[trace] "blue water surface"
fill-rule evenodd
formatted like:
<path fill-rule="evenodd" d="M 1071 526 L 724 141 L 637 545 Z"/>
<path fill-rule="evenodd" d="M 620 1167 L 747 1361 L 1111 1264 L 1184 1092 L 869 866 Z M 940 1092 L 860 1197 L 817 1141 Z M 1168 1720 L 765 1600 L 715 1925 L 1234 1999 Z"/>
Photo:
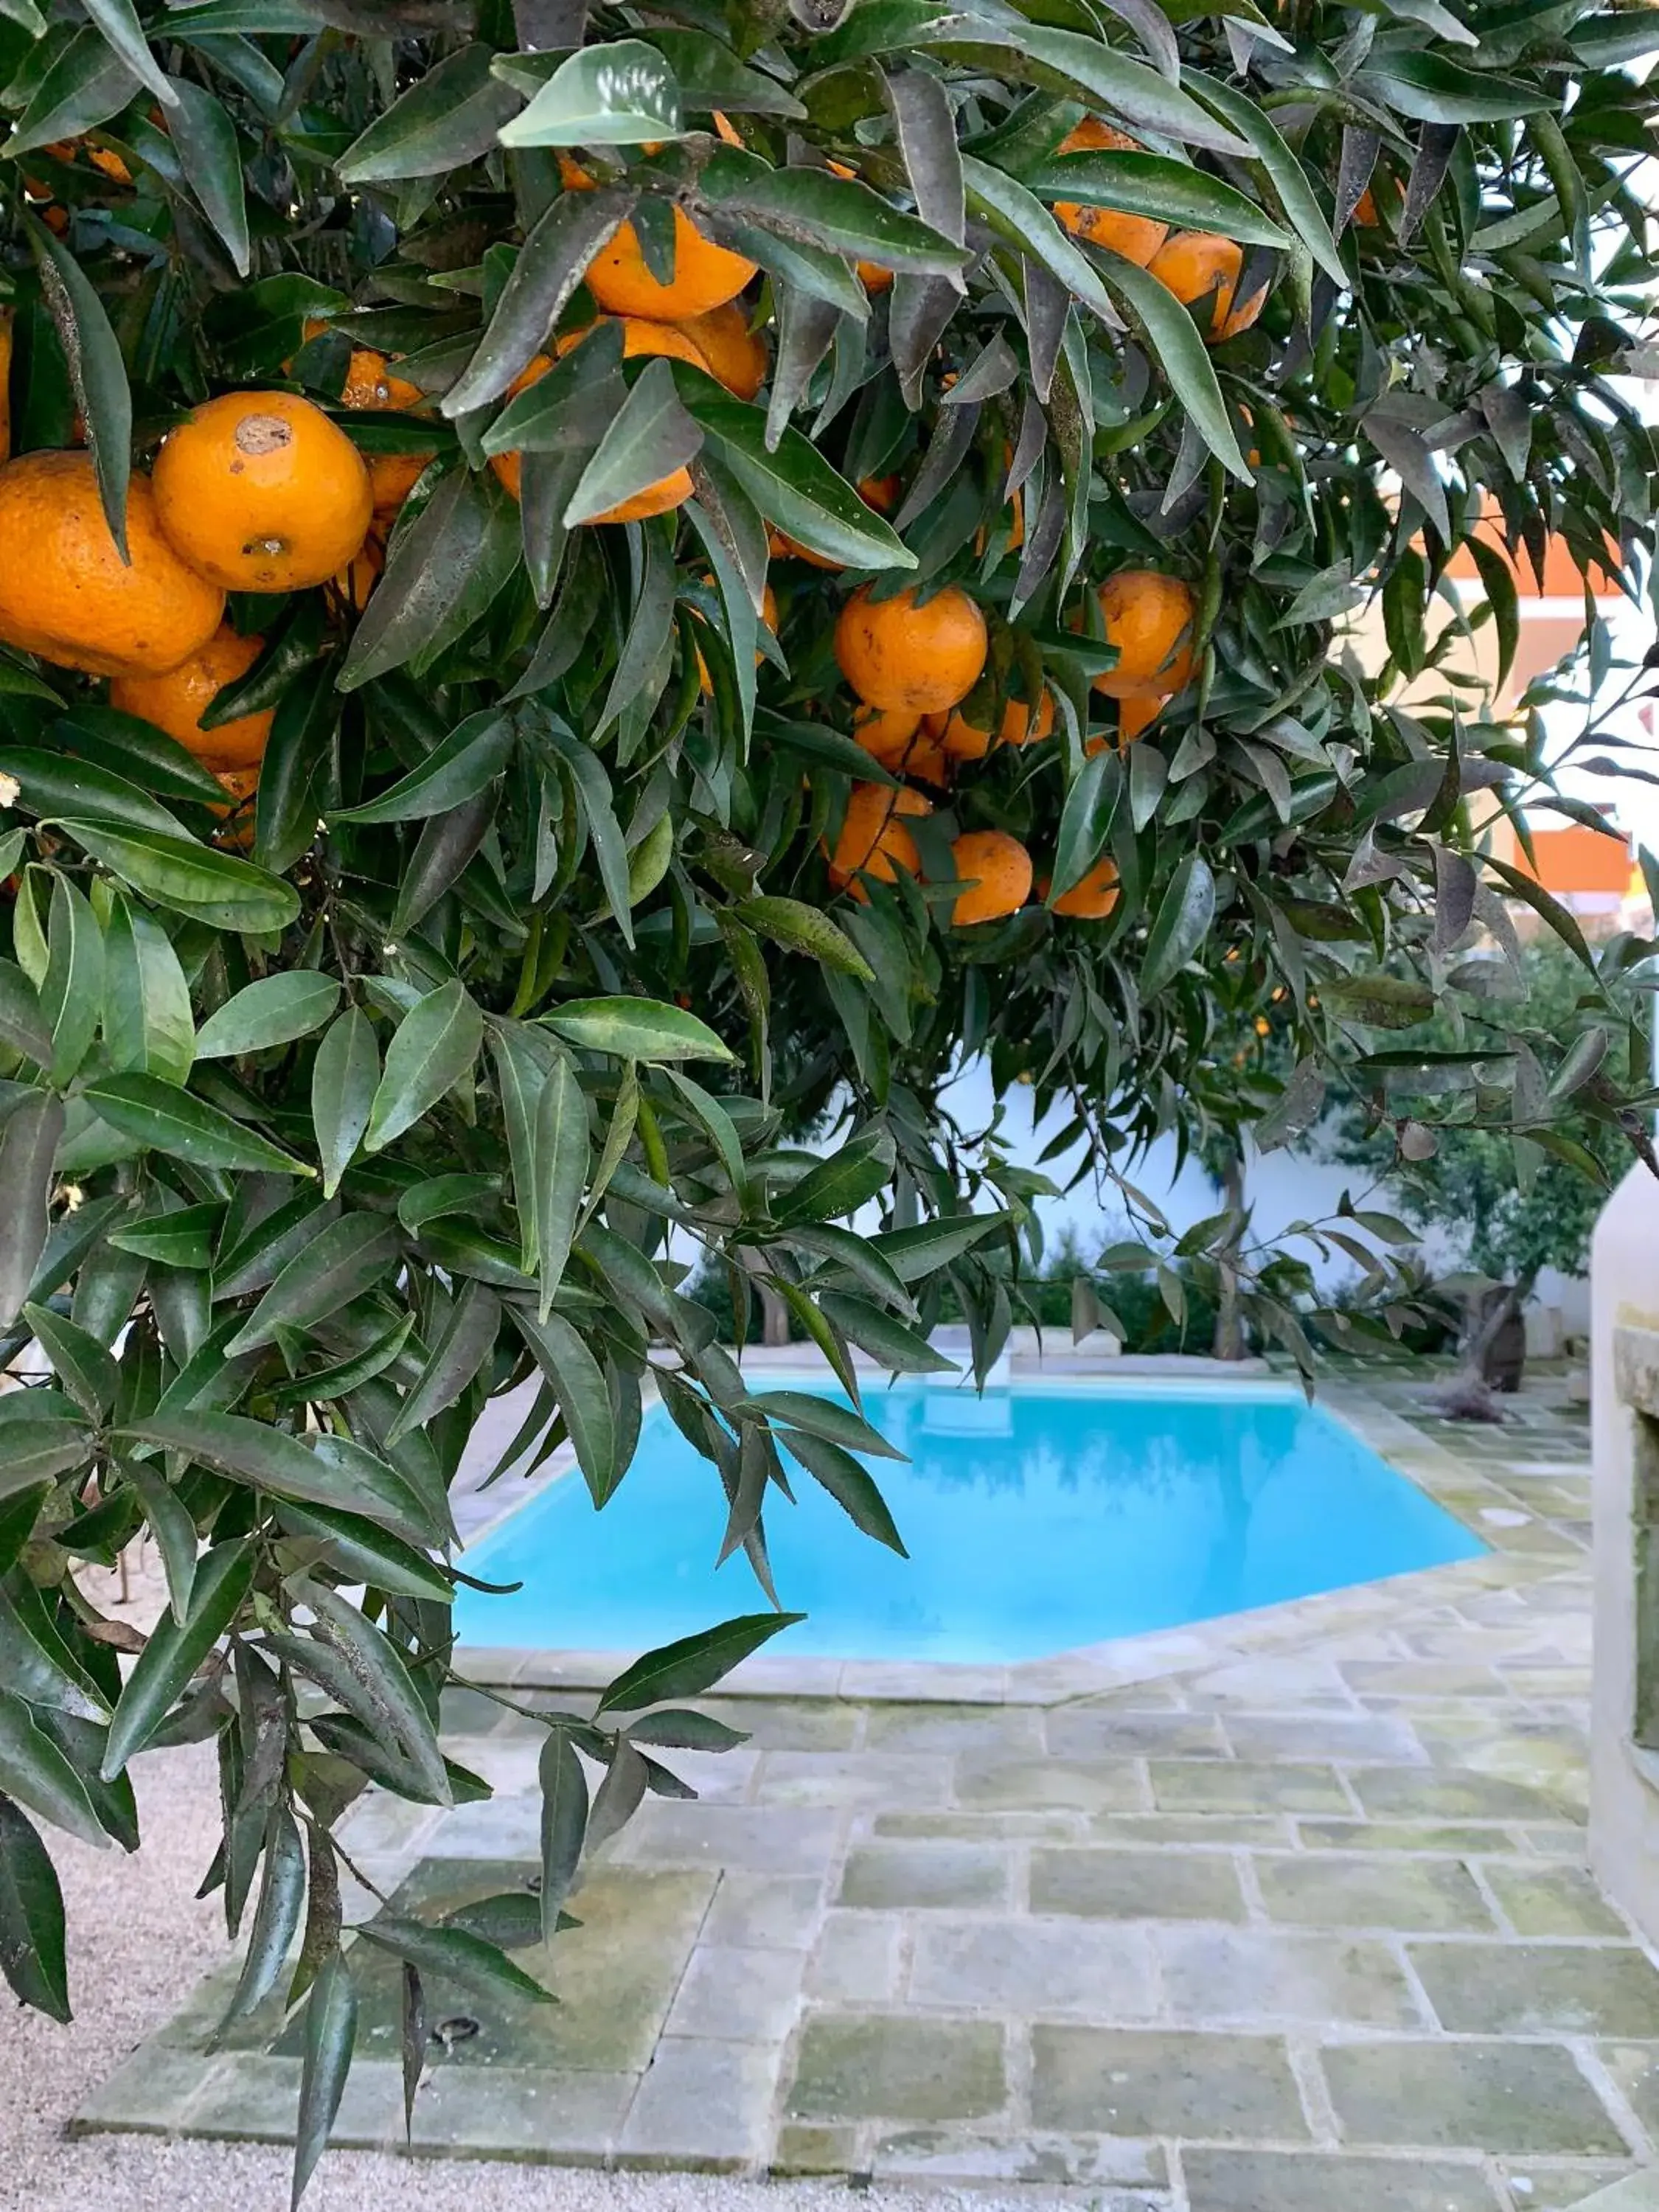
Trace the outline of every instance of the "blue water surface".
<path fill-rule="evenodd" d="M 1204 1395 L 1157 1389 L 1015 1387 L 987 1394 L 911 1381 L 866 1391 L 865 1413 L 910 1462 L 870 1461 L 910 1555 L 902 1559 L 863 1535 L 803 1468 L 787 1460 L 798 1503 L 771 1494 L 765 1533 L 781 1603 L 809 1616 L 768 1647 L 781 1655 L 995 1662 L 1033 1658 L 1116 1637 L 1191 1623 L 1481 1554 L 1480 1541 L 1345 1428 L 1292 1391 L 1234 1385 Z M 482 1579 L 524 1583 L 511 1595 L 459 1592 L 457 1632 L 469 1644 L 634 1651 L 766 1606 L 743 1553 L 714 1570 L 726 1516 L 720 1478 L 657 1408 L 647 1414 L 635 1464 L 608 1505 L 597 1513 L 579 1475 L 559 1480 L 487 1535 L 464 1563 Z"/>

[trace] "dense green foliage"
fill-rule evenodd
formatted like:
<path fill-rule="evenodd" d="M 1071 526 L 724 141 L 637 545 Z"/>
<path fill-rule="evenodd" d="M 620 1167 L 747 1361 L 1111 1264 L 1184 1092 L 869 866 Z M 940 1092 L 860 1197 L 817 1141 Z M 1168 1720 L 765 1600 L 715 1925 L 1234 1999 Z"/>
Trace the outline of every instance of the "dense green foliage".
<path fill-rule="evenodd" d="M 1539 1149 L 1532 1140 L 1472 1126 L 1454 1104 L 1450 1114 L 1429 1105 L 1409 1154 L 1351 1116 L 1334 1133 L 1337 1157 L 1374 1170 L 1407 1218 L 1445 1243 L 1462 1263 L 1494 1280 L 1528 1285 L 1545 1267 L 1575 1275 L 1586 1271 L 1591 1232 L 1608 1189 L 1631 1163 L 1629 1140 L 1598 1116 L 1572 1115 L 1570 1109 L 1553 1133 L 1583 1152 L 1576 1159 Z M 1510 989 L 1496 998 L 1480 1026 L 1500 1049 L 1539 1065 L 1539 1056 L 1568 1046 L 1589 1083 L 1598 1073 L 1608 1050 L 1605 1006 L 1585 990 L 1583 964 L 1556 940 L 1540 938 L 1524 946 Z M 1431 1032 L 1438 1049 L 1451 1049 L 1477 1042 L 1469 1025 L 1454 1031 L 1443 1023 Z M 1615 994 L 1614 1003 L 1627 1021 L 1646 1026 L 1627 993 Z"/>
<path fill-rule="evenodd" d="M 879 1540 L 895 1541 L 856 1415 L 793 1392 L 751 1392 L 664 1257 L 666 1225 L 774 1288 L 856 1394 L 849 1345 L 902 1371 L 933 1365 L 921 1328 L 951 1298 L 988 1362 L 1012 1318 L 1006 1255 L 1042 1184 L 939 1109 L 964 1053 L 1057 1103 L 1109 1180 L 1153 1138 L 1306 1128 L 1332 1069 L 1404 1122 L 1399 1085 L 1431 1065 L 1466 1115 L 1583 1166 L 1557 1103 L 1616 1128 L 1641 1078 L 1622 1046 L 1587 1073 L 1584 1042 L 1443 1050 L 1423 1024 L 1479 1008 L 1464 943 L 1528 885 L 1478 856 L 1479 810 L 1516 805 L 1543 772 L 1541 739 L 1460 696 L 1415 715 L 1384 703 L 1393 675 L 1425 672 L 1431 606 L 1453 550 L 1472 542 L 1499 638 L 1513 641 L 1514 572 L 1474 525 L 1490 501 L 1514 544 L 1620 565 L 1652 544 L 1653 441 L 1619 392 L 1650 276 L 1632 175 L 1649 150 L 1653 11 L 1532 0 L 1091 9 L 1079 0 L 866 0 L 845 11 L 670 0 L 647 12 L 569 0 L 0 0 L 0 295 L 14 309 L 13 449 L 89 443 L 111 521 L 168 427 L 211 392 L 291 385 L 330 404 L 365 452 L 430 454 L 362 618 L 334 591 L 232 605 L 267 649 L 222 712 L 276 708 L 246 856 L 207 809 L 218 790 L 186 753 L 61 670 L 0 653 L 0 863 L 19 879 L 0 987 L 0 1308 L 33 1385 L 0 1399 L 0 1962 L 25 2000 L 67 2016 L 62 1906 L 39 1823 L 132 1847 L 131 1757 L 192 1735 L 218 1740 L 226 1833 L 211 1878 L 252 1939 L 238 2010 L 275 1989 L 298 1932 L 307 2039 L 296 2190 L 324 2145 L 354 2040 L 332 1826 L 366 1781 L 442 1804 L 482 1787 L 441 1757 L 434 1723 L 452 1665 L 450 1486 L 483 1404 L 537 1376 L 538 1457 L 568 1442 L 598 1501 L 627 1473 L 648 1384 L 710 1461 L 710 1544 L 744 1547 L 769 1601 L 764 1529 L 789 1455 Z M 969 586 L 991 620 L 990 662 L 969 708 L 993 728 L 1011 684 L 1055 692 L 1057 735 L 969 769 L 919 835 L 925 876 L 836 898 L 823 865 L 854 779 L 874 780 L 830 653 L 835 611 L 860 580 Z M 673 264 L 674 209 L 760 266 L 744 306 L 775 345 L 766 392 L 748 406 L 695 368 L 590 341 L 532 392 L 507 395 L 556 326 L 586 319 L 583 270 L 624 217 L 656 272 Z M 584 1848 L 674 1780 L 647 1746 L 719 1741 L 696 1717 L 615 1719 L 696 1693 L 789 1617 L 765 1613 L 615 1684 L 599 1723 L 548 1714 L 541 1911 L 491 1923 L 517 1943 L 554 1936 Z M 1197 679 L 1125 755 L 1090 680 L 1110 667 L 1089 587 L 1127 565 L 1174 572 L 1195 591 Z M 1231 234 L 1269 297 L 1257 324 L 1212 350 L 1170 291 L 1049 218 L 1059 198 Z M 1105 854 L 1121 878 L 1109 920 L 1070 922 L 1036 900 L 1003 923 L 952 930 L 950 834 L 975 825 L 1020 834 L 1054 898 Z M 144 1528 L 166 1563 L 172 1604 L 126 1673 L 73 1575 Z M 368 1936 L 404 1960 L 410 2093 L 423 2051 L 422 1972 L 522 1989 L 523 1969 L 475 1931 L 378 1921 Z M 425 404 L 409 414 L 338 409 L 354 344 L 393 356 Z M 1337 622 L 1380 592 L 1393 665 L 1370 681 L 1334 642 Z M 591 518 L 685 464 L 696 496 L 676 514 L 596 530 Z M 1291 1270 L 1248 1286 L 1251 1328 L 1305 1355 Z M 1293 1048 L 1289 1083 L 1237 1065 L 1238 1040 L 1268 1005 Z M 769 526 L 844 570 L 778 562 L 778 636 L 757 641 Z M 1127 124 L 1148 150 L 1056 153 L 1087 111 Z M 1579 956 L 1587 996 L 1644 947 Z M 902 479 L 890 520 L 853 489 L 878 471 Z M 829 1116 L 838 1148 L 821 1164 L 787 1139 Z M 485 464 L 524 453 L 521 507 Z M 1379 1304 L 1407 1285 L 1385 1254 L 1370 1270 Z M 880 1235 L 839 1225 L 875 1203 Z"/>

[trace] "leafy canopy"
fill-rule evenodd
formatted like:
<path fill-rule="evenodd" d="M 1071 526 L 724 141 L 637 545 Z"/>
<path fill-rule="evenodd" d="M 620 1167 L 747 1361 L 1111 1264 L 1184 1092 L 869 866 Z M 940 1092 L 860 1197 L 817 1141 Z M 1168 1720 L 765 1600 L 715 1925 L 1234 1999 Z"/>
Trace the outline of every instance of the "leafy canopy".
<path fill-rule="evenodd" d="M 1614 379 L 1640 371 L 1652 9 L 1479 0 L 1091 10 L 1075 0 L 860 0 L 819 36 L 782 8 L 672 0 L 647 11 L 567 0 L 0 0 L 0 249 L 14 453 L 87 443 L 112 526 L 170 425 L 210 394 L 273 386 L 309 393 L 375 463 L 405 462 L 382 576 L 230 606 L 263 649 L 214 717 L 275 712 L 256 796 L 235 817 L 192 754 L 59 668 L 0 653 L 0 872 L 14 879 L 0 998 L 0 1315 L 33 1381 L 0 1400 L 0 1610 L 9 1627 L 0 1959 L 22 1998 L 67 2017 L 62 1906 L 41 1827 L 133 1845 L 132 1757 L 193 1735 L 218 1742 L 226 1828 L 210 1878 L 254 1936 L 235 2009 L 285 1986 L 307 2008 L 296 2194 L 319 2154 L 349 2064 L 356 2009 L 331 1833 L 368 1782 L 432 1803 L 481 1793 L 438 1747 L 456 1575 L 448 1491 L 483 1406 L 526 1379 L 538 1392 L 515 1460 L 569 1448 L 599 1504 L 628 1471 L 649 1390 L 712 1462 L 711 1514 L 773 1604 L 764 1526 L 788 1455 L 878 1540 L 896 1543 L 858 1414 L 749 1389 L 680 1281 L 696 1247 L 782 1298 L 857 1399 L 851 1346 L 902 1372 L 929 1369 L 925 1328 L 948 1291 L 993 1358 L 1020 1295 L 1006 1264 L 1045 1184 L 938 1103 L 965 1054 L 1055 1106 L 1109 1179 L 1158 1134 L 1307 1127 L 1334 1077 L 1403 1123 L 1398 1086 L 1429 1070 L 1466 1120 L 1583 1166 L 1556 1102 L 1617 1130 L 1634 1094 L 1627 1056 L 1582 1084 L 1559 1037 L 1519 1052 L 1422 1042 L 1476 1005 L 1471 933 L 1507 942 L 1503 895 L 1527 896 L 1571 942 L 1588 1003 L 1646 947 L 1587 948 L 1546 898 L 1481 855 L 1483 824 L 1550 792 L 1541 738 L 1451 679 L 1418 712 L 1390 703 L 1395 678 L 1435 678 L 1432 611 L 1464 546 L 1507 658 L 1522 575 L 1550 540 L 1624 578 L 1652 546 L 1653 441 Z M 1051 690 L 1055 734 L 963 764 L 916 831 L 921 873 L 838 892 L 824 872 L 853 784 L 886 776 L 856 741 L 830 639 L 850 587 L 965 587 L 989 621 L 987 668 L 963 709 L 980 730 Z M 548 1713 L 542 1907 L 520 1937 L 554 1936 L 585 1845 L 675 1779 L 651 1750 L 697 1723 L 629 1715 L 697 1693 L 791 1617 L 765 1609 L 629 1670 L 595 1723 Z M 592 337 L 517 395 L 524 372 L 592 313 L 584 276 L 623 222 L 658 283 L 697 234 L 755 264 L 738 312 L 767 349 L 752 403 L 697 367 Z M 1191 587 L 1193 679 L 1123 750 L 1094 587 L 1125 568 L 1174 574 Z M 1052 217 L 1056 204 L 1235 240 L 1254 322 L 1215 344 L 1211 308 Z M 522 1968 L 475 1932 L 380 1919 L 368 1937 L 404 1961 L 410 2093 L 424 2049 L 423 1976 L 523 1990 Z M 171 1603 L 128 1669 L 74 1577 L 149 1529 Z M 1009 831 L 1031 849 L 1039 890 L 1006 920 L 953 929 L 952 836 Z M 1294 1273 L 1261 1279 L 1254 1321 L 1305 1357 Z M 1340 625 L 1380 595 L 1390 665 L 1367 678 Z M 1070 920 L 1051 903 L 1109 859 L 1119 896 L 1103 920 Z M 620 526 L 592 521 L 684 467 L 690 502 Z M 1237 1037 L 1271 1006 L 1295 1073 L 1237 1064 Z M 353 353 L 391 364 L 414 398 L 360 404 Z M 1061 151 L 1091 114 L 1137 143 Z M 820 1121 L 837 1133 L 824 1161 L 789 1142 Z M 520 455 L 516 503 L 489 462 Z"/>

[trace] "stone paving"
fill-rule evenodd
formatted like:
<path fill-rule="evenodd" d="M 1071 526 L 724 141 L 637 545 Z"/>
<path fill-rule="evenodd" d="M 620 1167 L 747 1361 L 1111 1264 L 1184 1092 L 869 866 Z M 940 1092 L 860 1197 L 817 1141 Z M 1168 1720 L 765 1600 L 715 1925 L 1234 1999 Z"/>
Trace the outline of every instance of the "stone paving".
<path fill-rule="evenodd" d="M 702 1702 L 750 1735 L 725 1758 L 672 1754 L 700 1801 L 650 1800 L 572 1900 L 582 1928 L 520 1959 L 560 1994 L 558 2006 L 486 2006 L 461 1990 L 433 1992 L 434 2063 L 416 2102 L 413 2146 L 424 2153 L 960 2184 L 1028 2182 L 1081 2193 L 1100 2212 L 1554 2212 L 1653 2162 L 1659 2133 L 1659 1974 L 1584 1868 L 1589 1644 L 1587 1422 L 1553 1384 L 1531 1389 L 1502 1431 L 1450 1429 L 1420 1411 L 1421 1375 L 1367 1373 L 1333 1395 L 1496 1547 L 1492 1559 L 1222 1626 L 1194 1665 L 1189 1640 L 1147 1655 L 1139 1679 L 1027 1703 L 744 1695 Z M 353 1859 L 405 1910 L 430 1915 L 530 1883 L 538 1850 L 534 1724 L 470 1694 L 451 1713 L 455 1755 L 487 1774 L 498 1796 L 445 1814 L 368 1799 L 347 1831 Z M 226 1977 L 109 2083 L 78 2124 L 257 2140 L 290 2133 L 300 2058 L 292 2030 L 266 2018 L 209 2047 Z M 401 2141 L 394 1974 L 363 1966 L 362 2051 L 334 2139 L 373 2147 Z"/>

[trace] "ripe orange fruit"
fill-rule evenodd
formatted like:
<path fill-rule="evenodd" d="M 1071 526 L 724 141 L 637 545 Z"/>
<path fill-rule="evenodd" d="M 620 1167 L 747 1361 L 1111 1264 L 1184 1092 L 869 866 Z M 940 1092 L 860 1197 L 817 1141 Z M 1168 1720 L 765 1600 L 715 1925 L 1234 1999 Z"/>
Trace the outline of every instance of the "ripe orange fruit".
<path fill-rule="evenodd" d="M 198 408 L 164 441 L 153 471 L 158 516 L 169 541 L 184 561 L 224 588 L 258 592 L 284 592 L 325 582 L 355 557 L 371 525 L 373 498 L 368 469 L 344 432 L 309 400 L 281 392 L 224 394 Z"/>
<path fill-rule="evenodd" d="M 732 394 L 746 401 L 753 401 L 765 380 L 769 363 L 764 339 L 750 329 L 747 318 L 738 306 L 730 301 L 684 322 L 680 326 L 714 375 Z"/>
<path fill-rule="evenodd" d="M 951 850 L 957 874 L 966 886 L 956 898 L 951 919 L 957 927 L 1005 918 L 1021 908 L 1030 893 L 1033 870 L 1030 854 L 1018 840 L 1001 830 L 969 831 L 953 841 Z"/>
<path fill-rule="evenodd" d="M 1126 747 L 1141 736 L 1157 719 L 1164 702 L 1160 697 L 1131 697 L 1124 698 L 1119 705 L 1119 747 Z"/>
<path fill-rule="evenodd" d="M 332 580 L 332 588 L 358 613 L 363 611 L 386 568 L 386 550 L 383 542 L 373 529 L 356 555 Z"/>
<path fill-rule="evenodd" d="M 200 721 L 223 688 L 244 677 L 258 659 L 264 641 L 240 635 L 223 626 L 202 647 L 178 667 L 163 674 L 118 677 L 111 685 L 110 705 L 158 727 L 215 770 L 241 770 L 256 765 L 264 756 L 274 719 L 274 710 L 251 714 L 216 728 L 203 729 Z"/>
<path fill-rule="evenodd" d="M 1053 731 L 1055 710 L 1052 696 L 1045 688 L 1035 716 L 1025 702 L 1011 698 L 1006 702 L 994 741 L 989 733 L 968 722 L 959 709 L 951 714 L 939 732 L 945 750 L 957 759 L 979 759 L 987 756 L 994 743 L 1019 747 L 1044 739 Z"/>
<path fill-rule="evenodd" d="M 131 186 L 134 181 L 131 169 L 121 155 L 112 149 L 94 146 L 88 149 L 88 157 L 93 166 L 108 179 L 122 186 Z"/>
<path fill-rule="evenodd" d="M 1123 570 L 1109 578 L 1097 594 L 1107 642 L 1118 649 L 1116 666 L 1094 679 L 1094 690 L 1115 699 L 1164 698 L 1182 689 L 1193 676 L 1194 660 L 1188 634 L 1197 605 L 1191 589 L 1181 580 L 1156 571 Z"/>
<path fill-rule="evenodd" d="M 940 789 L 949 788 L 957 763 L 941 744 L 939 733 L 945 719 L 941 714 L 923 717 L 916 732 L 897 757 L 887 763 L 895 771 Z"/>
<path fill-rule="evenodd" d="M 948 712 L 973 688 L 983 669 L 988 647 L 986 620 L 977 603 L 958 586 L 948 586 L 921 604 L 912 588 L 880 601 L 872 600 L 868 585 L 855 592 L 843 606 L 836 628 L 835 647 L 840 668 L 854 691 L 869 705 L 926 714 Z"/>
<path fill-rule="evenodd" d="M 1055 204 L 1052 212 L 1066 229 L 1085 240 L 1116 252 L 1142 266 L 1148 265 L 1169 236 L 1169 225 L 1156 220 L 1103 207 L 1063 202 Z M 1067 134 L 1056 150 L 1060 154 L 1090 150 L 1141 150 L 1139 141 L 1097 118 L 1085 118 Z"/>
<path fill-rule="evenodd" d="M 854 879 L 862 872 L 883 882 L 894 882 L 900 866 L 914 875 L 920 875 L 920 854 L 902 817 L 925 816 L 932 811 L 931 802 L 920 793 L 860 782 L 853 786 L 840 833 L 828 865 L 830 881 L 838 887 L 848 887 L 854 897 L 867 902 L 868 892 Z"/>
<path fill-rule="evenodd" d="M 957 708 L 947 717 L 930 717 L 941 748 L 951 758 L 961 761 L 975 761 L 984 758 L 992 748 L 994 741 L 991 732 L 968 721 Z"/>
<path fill-rule="evenodd" d="M 1256 322 L 1267 296 L 1267 285 L 1261 286 L 1249 300 L 1235 307 L 1234 300 L 1243 258 L 1242 248 L 1234 241 L 1214 233 L 1180 231 L 1173 234 L 1148 263 L 1149 271 L 1186 305 L 1209 301 L 1204 331 L 1207 343 L 1217 343 L 1237 335 Z"/>
<path fill-rule="evenodd" d="M 435 456 L 430 452 L 380 453 L 365 456 L 369 472 L 374 523 L 385 526 L 395 519 L 427 465 Z"/>
<path fill-rule="evenodd" d="M 580 330 L 568 333 L 556 341 L 555 356 L 562 359 L 603 325 L 619 319 L 622 325 L 623 359 L 660 355 L 680 359 L 708 370 L 710 363 L 692 331 L 676 325 L 635 316 L 600 317 Z M 526 369 L 524 378 L 533 381 Z"/>
<path fill-rule="evenodd" d="M 597 305 L 609 313 L 677 323 L 709 312 L 734 299 L 757 273 L 757 264 L 706 238 L 677 205 L 673 212 L 675 246 L 674 274 L 669 284 L 661 284 L 646 264 L 633 224 L 624 222 L 588 266 L 585 282 Z"/>
<path fill-rule="evenodd" d="M 1000 730 L 1000 741 L 1018 748 L 1043 740 L 1052 733 L 1055 721 L 1055 708 L 1053 695 L 1045 687 L 1034 714 L 1026 702 L 1010 698 L 1006 706 Z"/>
<path fill-rule="evenodd" d="M 675 326 L 632 316 L 623 318 L 624 360 L 654 354 L 682 359 L 708 369 L 709 363 L 692 340 Z M 625 501 L 592 519 L 595 524 L 638 520 L 673 509 L 691 497 L 692 479 L 684 465 Z M 492 457 L 490 467 L 515 500 L 521 496 L 522 458 L 516 449 Z M 552 357 L 538 354 L 508 388 L 513 398 L 544 377 L 553 365 Z M 562 357 L 581 343 L 608 318 L 601 318 L 578 332 L 568 333 L 556 343 L 556 356 Z"/>
<path fill-rule="evenodd" d="M 257 792 L 260 778 L 260 766 L 256 763 L 246 768 L 216 770 L 217 779 L 228 794 L 233 805 L 222 808 L 216 807 L 210 810 L 222 815 L 228 814 Z"/>
<path fill-rule="evenodd" d="M 94 674 L 159 673 L 179 665 L 211 638 L 223 617 L 224 594 L 185 564 L 161 532 L 150 480 L 135 475 L 129 490 L 127 532 L 132 565 L 124 564 L 104 518 L 91 457 L 84 453 L 35 452 L 0 465 L 0 641 L 61 665 Z"/>
<path fill-rule="evenodd" d="M 391 373 L 386 356 L 370 349 L 360 349 L 352 351 L 341 403 L 352 410 L 405 410 L 419 405 L 425 396 L 418 386 Z"/>
<path fill-rule="evenodd" d="M 228 794 L 227 804 L 210 805 L 209 811 L 227 824 L 216 836 L 216 843 L 240 851 L 251 850 L 255 841 L 256 827 L 252 811 L 247 803 L 256 796 L 260 779 L 260 767 L 258 763 L 247 768 L 217 771 L 217 779 Z"/>
<path fill-rule="evenodd" d="M 1096 920 L 1108 917 L 1119 901 L 1119 872 L 1111 859 L 1103 859 L 1093 866 L 1073 886 L 1054 901 L 1052 911 L 1068 917 Z"/>
<path fill-rule="evenodd" d="M 896 767 L 917 732 L 921 718 L 909 711 L 885 709 L 860 703 L 853 716 L 852 732 L 856 741 L 886 767 Z"/>

